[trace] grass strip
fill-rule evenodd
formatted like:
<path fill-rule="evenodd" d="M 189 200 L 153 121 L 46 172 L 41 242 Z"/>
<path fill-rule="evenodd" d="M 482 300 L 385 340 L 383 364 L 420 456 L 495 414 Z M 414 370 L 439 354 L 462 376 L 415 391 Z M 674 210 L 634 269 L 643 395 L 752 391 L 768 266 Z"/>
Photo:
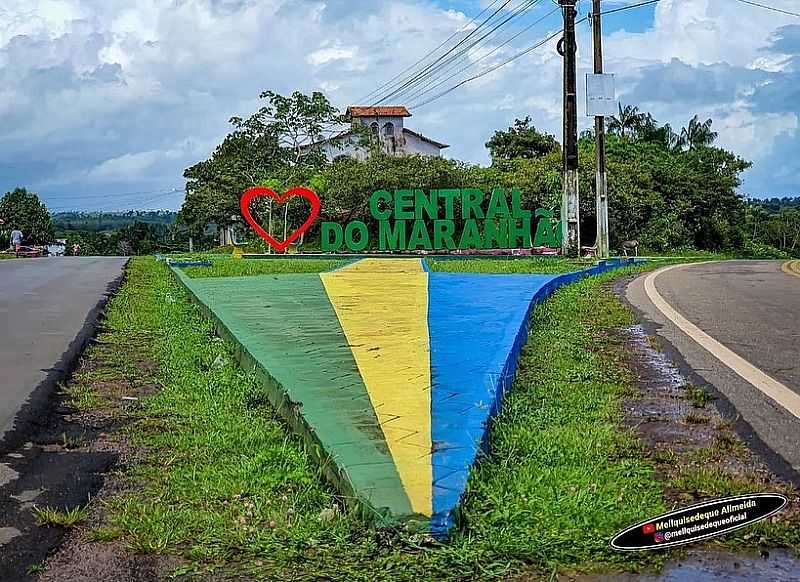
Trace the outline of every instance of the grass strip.
<path fill-rule="evenodd" d="M 536 257 L 532 258 L 496 259 L 448 259 L 428 258 L 428 264 L 431 271 L 465 273 L 486 273 L 509 274 L 534 273 L 562 273 L 576 271 L 593 265 L 595 261 L 579 261 L 567 259 Z"/>
<path fill-rule="evenodd" d="M 228 346 L 214 336 L 212 327 L 188 301 L 166 266 L 147 257 L 132 260 L 127 283 L 110 305 L 105 338 L 123 348 L 130 337 L 144 335 L 158 368 L 159 393 L 143 400 L 128 429 L 133 442 L 147 451 L 147 460 L 135 469 L 136 491 L 111 503 L 108 527 L 134 551 L 180 555 L 184 561 L 177 573 L 220 571 L 246 574 L 257 579 L 408 580 L 473 580 L 568 570 L 621 569 L 634 570 L 660 563 L 664 556 L 610 552 L 607 540 L 621 528 L 664 511 L 662 483 L 655 478 L 652 463 L 643 459 L 637 438 L 619 428 L 620 400 L 633 392 L 633 380 L 623 362 L 624 346 L 612 330 L 631 323 L 631 315 L 603 283 L 644 267 L 633 267 L 584 280 L 563 289 L 533 310 L 530 339 L 522 353 L 515 384 L 492 428 L 492 456 L 484 458 L 471 477 L 460 523 L 448 544 L 437 544 L 423 535 L 375 530 L 348 513 L 300 446 L 299 440 L 287 433 L 252 376 L 235 365 Z M 84 394 L 86 405 L 97 403 Z"/>
<path fill-rule="evenodd" d="M 192 266 L 183 268 L 184 272 L 191 278 L 220 277 L 247 276 L 274 274 L 303 273 L 318 273 L 333 270 L 347 263 L 343 260 L 307 259 L 267 259 L 255 260 L 224 258 L 212 258 L 212 267 L 202 267 Z"/>

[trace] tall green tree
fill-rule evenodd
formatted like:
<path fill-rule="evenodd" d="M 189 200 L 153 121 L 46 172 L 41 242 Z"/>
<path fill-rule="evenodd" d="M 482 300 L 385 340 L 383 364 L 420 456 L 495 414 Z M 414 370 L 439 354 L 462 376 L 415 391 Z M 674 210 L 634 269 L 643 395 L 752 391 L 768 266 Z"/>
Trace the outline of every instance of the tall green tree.
<path fill-rule="evenodd" d="M 54 229 L 52 219 L 45 205 L 35 193 L 29 192 L 24 188 L 16 188 L 12 191 L 6 193 L 0 201 L 0 218 L 5 222 L 1 228 L 6 229 L 3 233 L 4 239 L 1 244 L 6 244 L 8 233 L 15 228 L 22 231 L 25 241 L 34 244 L 44 244 L 54 239 Z"/>
<path fill-rule="evenodd" d="M 265 90 L 259 97 L 267 102 L 248 118 L 233 117 L 229 120 L 234 129 L 216 149 L 210 158 L 187 169 L 183 174 L 187 181 L 187 194 L 178 219 L 194 234 L 199 235 L 210 222 L 224 227 L 235 223 L 239 213 L 238 205 L 241 194 L 248 188 L 259 185 L 268 185 L 273 188 L 283 189 L 296 185 L 307 183 L 328 164 L 321 145 L 343 127 L 346 119 L 327 99 L 322 93 L 317 92 L 307 95 L 296 91 L 289 97 Z"/>
<path fill-rule="evenodd" d="M 619 112 L 617 116 L 613 116 L 608 119 L 608 129 L 609 133 L 616 134 L 625 139 L 627 131 L 627 137 L 634 137 L 637 129 L 641 125 L 645 115 L 640 112 L 638 107 L 629 105 L 623 106 L 619 102 L 618 107 Z"/>
<path fill-rule="evenodd" d="M 496 131 L 492 137 L 485 145 L 489 149 L 492 160 L 529 159 L 540 158 L 560 149 L 559 143 L 553 135 L 538 131 L 531 122 L 531 118 L 527 116 L 524 120 L 516 119 L 513 126 L 504 131 Z"/>
<path fill-rule="evenodd" d="M 693 150 L 701 146 L 708 146 L 712 145 L 719 135 L 711 129 L 713 122 L 711 119 L 701 122 L 697 114 L 689 121 L 687 127 L 683 128 L 680 135 L 679 145 L 684 149 Z"/>

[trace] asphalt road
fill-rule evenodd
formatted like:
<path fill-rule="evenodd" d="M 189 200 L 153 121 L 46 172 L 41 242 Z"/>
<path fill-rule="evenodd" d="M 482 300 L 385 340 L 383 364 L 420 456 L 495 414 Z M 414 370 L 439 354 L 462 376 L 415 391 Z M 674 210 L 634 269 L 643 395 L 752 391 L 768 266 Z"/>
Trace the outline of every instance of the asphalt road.
<path fill-rule="evenodd" d="M 800 419 L 797 415 L 796 404 L 800 389 L 800 278 L 782 270 L 782 261 L 729 261 L 679 266 L 657 274 L 646 274 L 634 280 L 626 289 L 626 297 L 640 312 L 647 326 L 663 339 L 692 382 L 709 385 L 719 393 L 724 414 L 744 425 L 745 438 L 756 448 L 769 455 L 781 471 L 796 478 L 800 468 Z M 757 378 L 772 378 L 786 397 L 781 402 L 770 396 L 769 386 Z M 707 349 L 709 342 L 702 338 L 702 332 L 710 336 L 712 345 L 716 343 L 734 353 L 730 358 Z M 748 364 L 764 374 L 741 374 Z M 667 305 L 659 306 L 653 290 Z M 679 315 L 679 320 L 667 313 L 670 308 Z M 680 316 L 689 322 L 690 326 L 681 325 Z M 691 332 L 692 323 L 701 333 Z M 648 293 L 646 282 L 649 277 L 651 287 Z"/>
<path fill-rule="evenodd" d="M 99 303 L 103 301 L 111 284 L 121 276 L 126 259 L 111 257 L 53 257 L 55 258 L 7 260 L 0 261 L 0 444 L 15 424 L 15 420 L 27 402 L 32 409 L 31 396 L 53 388 L 47 385 L 60 380 L 81 344 L 85 340 Z"/>

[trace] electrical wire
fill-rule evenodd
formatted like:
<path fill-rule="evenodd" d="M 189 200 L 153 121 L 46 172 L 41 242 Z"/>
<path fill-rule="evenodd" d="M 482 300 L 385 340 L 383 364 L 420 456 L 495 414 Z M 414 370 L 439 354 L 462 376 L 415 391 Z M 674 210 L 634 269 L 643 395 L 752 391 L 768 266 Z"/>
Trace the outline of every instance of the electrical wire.
<path fill-rule="evenodd" d="M 458 88 L 468 83 L 478 79 L 498 69 L 544 45 L 551 40 L 557 37 L 563 33 L 563 28 L 553 34 L 520 52 L 503 62 L 462 81 L 452 87 L 437 95 L 414 106 L 413 109 L 418 109 L 443 97 Z M 575 23 L 582 22 L 587 19 L 584 19 Z"/>
<path fill-rule="evenodd" d="M 434 89 L 440 86 L 481 62 L 529 31 L 544 20 L 560 10 L 557 8 L 554 9 L 523 28 L 501 43 L 486 53 L 471 61 L 469 53 L 463 57 L 455 61 L 432 76 L 421 86 L 406 94 L 404 101 L 413 102 Z M 446 77 L 444 76 L 453 71 L 456 67 L 466 62 L 467 64 Z"/>
<path fill-rule="evenodd" d="M 441 66 L 439 63 L 446 59 L 450 62 L 449 56 L 457 49 L 465 43 L 474 35 L 486 26 L 494 19 L 494 17 L 514 0 L 506 0 L 488 17 L 484 20 L 464 38 L 420 71 L 399 83 L 400 86 L 372 104 L 373 106 L 379 104 L 388 100 L 419 80 L 429 75 L 432 71 Z M 525 0 L 530 3 L 533 0 Z"/>
<path fill-rule="evenodd" d="M 448 81 L 458 76 L 462 73 L 476 65 L 516 39 L 560 10 L 561 8 L 557 7 L 542 17 L 538 19 L 508 39 L 503 43 L 499 45 L 489 52 L 483 55 L 474 61 L 430 87 L 426 88 L 422 91 L 409 96 L 409 101 L 417 100 L 424 95 L 443 85 Z"/>
<path fill-rule="evenodd" d="M 798 17 L 800 17 L 800 13 L 790 11 L 778 8 L 750 0 L 737 0 L 743 3 L 749 5 L 772 11 L 778 13 Z"/>
<path fill-rule="evenodd" d="M 639 3 L 605 11 L 601 11 L 600 14 L 603 15 L 611 14 L 641 7 L 657 3 L 661 0 L 648 0 Z"/>
<path fill-rule="evenodd" d="M 462 86 L 493 72 L 506 65 L 530 53 L 563 33 L 563 28 L 548 37 L 514 55 L 508 59 L 473 76 L 463 80 L 446 90 L 428 99 L 413 105 L 409 109 L 418 109 L 435 101 L 443 97 Z M 659 2 L 661 0 L 647 0 L 647 1 L 603 12 L 601 14 L 610 14 L 633 9 Z M 589 20 L 588 16 L 575 21 L 576 26 L 581 23 Z"/>
<path fill-rule="evenodd" d="M 526 0 L 516 7 L 510 16 L 487 33 L 448 59 L 429 75 L 412 84 L 397 96 L 403 95 L 403 101 L 413 101 L 422 92 L 426 92 L 428 87 L 461 64 L 469 60 L 471 51 L 482 49 L 488 42 L 483 42 L 494 36 L 497 31 L 512 20 L 525 14 L 542 0 Z M 512 37 L 519 37 L 519 33 Z M 505 41 L 503 46 L 510 41 Z"/>
<path fill-rule="evenodd" d="M 394 84 L 394 82 L 405 74 L 413 69 L 430 57 L 452 40 L 459 34 L 467 30 L 467 28 L 477 20 L 500 0 L 493 0 L 493 2 L 487 6 L 479 13 L 475 16 L 466 24 L 453 33 L 444 41 L 417 61 L 365 96 L 359 99 L 359 103 L 364 102 L 384 89 Z"/>

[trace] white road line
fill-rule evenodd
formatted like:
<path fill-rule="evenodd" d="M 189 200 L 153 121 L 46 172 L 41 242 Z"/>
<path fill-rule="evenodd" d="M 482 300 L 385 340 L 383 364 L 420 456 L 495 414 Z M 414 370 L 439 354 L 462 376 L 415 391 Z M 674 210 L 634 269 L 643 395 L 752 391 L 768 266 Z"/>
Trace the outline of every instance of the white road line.
<path fill-rule="evenodd" d="M 663 298 L 656 288 L 655 283 L 658 276 L 674 269 L 689 266 L 687 265 L 673 265 L 654 271 L 645 278 L 644 285 L 645 291 L 650 300 L 663 315 L 696 342 L 734 372 L 796 417 L 800 419 L 800 396 L 783 384 L 760 370 L 703 331 L 680 314 Z"/>

